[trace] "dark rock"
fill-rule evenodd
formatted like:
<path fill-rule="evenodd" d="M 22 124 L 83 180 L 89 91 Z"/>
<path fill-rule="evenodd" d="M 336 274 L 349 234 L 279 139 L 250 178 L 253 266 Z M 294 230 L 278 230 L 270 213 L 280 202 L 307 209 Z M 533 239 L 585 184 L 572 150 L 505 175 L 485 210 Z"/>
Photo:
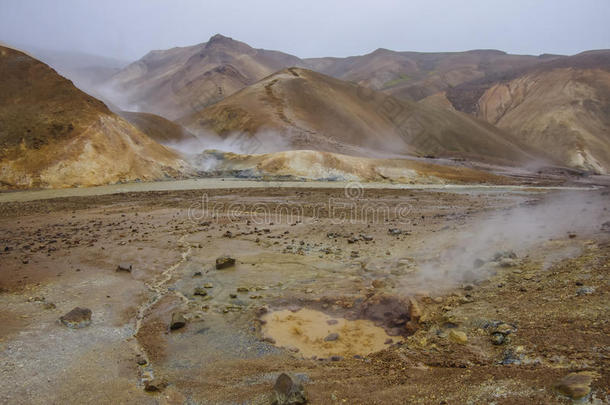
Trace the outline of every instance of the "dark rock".
<path fill-rule="evenodd" d="M 158 392 L 164 389 L 167 385 L 165 382 L 156 380 L 149 380 L 151 381 L 146 381 L 144 384 L 144 390 L 148 392 Z"/>
<path fill-rule="evenodd" d="M 61 317 L 60 316 L 60 320 L 65 326 L 76 329 L 85 327 L 91 325 L 91 318 L 92 312 L 89 308 L 84 308 L 76 307 L 69 312 Z"/>
<path fill-rule="evenodd" d="M 181 312 L 174 312 L 171 319 L 170 328 L 172 330 L 174 330 L 182 328 L 186 325 L 186 318 L 185 318 L 183 313 Z"/>
<path fill-rule="evenodd" d="M 302 385 L 294 383 L 291 377 L 284 373 L 282 373 L 277 379 L 273 388 L 274 392 L 274 397 L 271 405 L 302 405 L 307 403 L 307 399 Z"/>
<path fill-rule="evenodd" d="M 362 240 L 367 241 L 372 241 L 373 239 L 373 237 L 372 236 L 366 235 L 361 234 L 360 236 Z"/>
<path fill-rule="evenodd" d="M 116 271 L 126 271 L 130 273 L 131 273 L 132 268 L 131 264 L 127 263 L 119 263 L 119 264 L 116 269 Z"/>
<path fill-rule="evenodd" d="M 398 235 L 402 234 L 402 231 L 400 229 L 394 228 L 390 228 L 389 230 L 388 228 L 388 233 L 392 235 L 398 236 Z"/>
<path fill-rule="evenodd" d="M 332 333 L 330 334 L 324 338 L 324 341 L 328 342 L 335 341 L 339 339 L 339 334 L 337 333 Z"/>
<path fill-rule="evenodd" d="M 202 272 L 200 271 L 196 272 L 193 274 L 193 277 L 200 277 L 202 276 Z"/>
<path fill-rule="evenodd" d="M 231 267 L 235 265 L 235 259 L 227 256 L 223 256 L 216 259 L 216 269 L 218 270 L 227 268 Z"/>
<path fill-rule="evenodd" d="M 121 271 L 130 272 L 132 271 L 132 265 L 127 263 L 119 263 L 116 270 L 117 272 Z"/>
<path fill-rule="evenodd" d="M 334 355 L 330 357 L 330 360 L 333 361 L 339 361 L 343 360 L 343 357 L 342 356 Z"/>
<path fill-rule="evenodd" d="M 205 288 L 203 287 L 196 287 L 194 291 L 194 295 L 205 297 L 208 294 Z"/>

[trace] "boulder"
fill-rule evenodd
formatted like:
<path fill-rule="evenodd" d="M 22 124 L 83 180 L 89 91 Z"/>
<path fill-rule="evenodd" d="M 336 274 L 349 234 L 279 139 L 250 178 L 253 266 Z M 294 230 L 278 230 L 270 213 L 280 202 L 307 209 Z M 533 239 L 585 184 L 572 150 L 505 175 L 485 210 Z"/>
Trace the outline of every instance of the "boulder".
<path fill-rule="evenodd" d="M 132 265 L 128 263 L 121 263 L 117 265 L 116 271 L 119 272 L 123 271 L 126 272 L 131 272 L 132 270 Z"/>
<path fill-rule="evenodd" d="M 61 317 L 60 318 L 61 323 L 70 328 L 78 329 L 79 328 L 83 328 L 91 324 L 91 318 L 92 312 L 89 308 L 85 308 L 76 307 Z"/>
<path fill-rule="evenodd" d="M 451 330 L 448 336 L 450 340 L 456 343 L 461 344 L 466 344 L 468 340 L 467 335 L 463 332 L 461 331 Z"/>
<path fill-rule="evenodd" d="M 216 263 L 215 265 L 217 270 L 223 269 L 231 267 L 235 265 L 235 259 L 227 256 L 223 256 L 216 259 Z"/>
<path fill-rule="evenodd" d="M 307 403 L 307 399 L 302 385 L 294 383 L 291 377 L 284 373 L 282 373 L 277 379 L 273 388 L 274 392 L 272 405 L 301 405 Z"/>
<path fill-rule="evenodd" d="M 182 328 L 186 325 L 186 319 L 183 313 L 181 312 L 174 312 L 172 315 L 171 319 L 170 328 L 172 330 L 174 330 Z"/>

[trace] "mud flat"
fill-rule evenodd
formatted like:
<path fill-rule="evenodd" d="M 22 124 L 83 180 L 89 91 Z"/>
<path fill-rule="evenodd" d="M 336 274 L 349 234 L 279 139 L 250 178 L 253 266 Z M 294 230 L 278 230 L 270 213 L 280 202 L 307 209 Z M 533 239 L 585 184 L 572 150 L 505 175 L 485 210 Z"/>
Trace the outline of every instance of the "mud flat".
<path fill-rule="evenodd" d="M 113 186 L 105 188 L 0 194 L 0 219 L 0 402 L 14 404 L 83 403 L 184 404 L 267 403 L 276 378 L 284 372 L 303 385 L 310 404 L 367 403 L 391 404 L 422 403 L 571 404 L 565 383 L 586 381 L 585 403 L 608 402 L 610 344 L 608 271 L 610 267 L 610 221 L 606 189 L 458 188 L 396 187 L 343 189 L 311 182 L 264 189 L 244 182 L 205 180 L 196 187 L 156 183 Z M 90 323 L 76 330 L 58 320 L 75 307 L 91 309 Z M 236 262 L 217 267 L 217 258 L 232 257 Z M 587 377 L 565 378 L 571 373 L 586 373 Z"/>

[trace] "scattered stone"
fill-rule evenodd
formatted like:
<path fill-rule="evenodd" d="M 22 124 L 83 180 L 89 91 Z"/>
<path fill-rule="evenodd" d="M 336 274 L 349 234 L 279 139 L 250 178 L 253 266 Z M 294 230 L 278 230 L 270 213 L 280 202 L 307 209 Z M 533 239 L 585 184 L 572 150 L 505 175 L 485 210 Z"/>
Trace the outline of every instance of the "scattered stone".
<path fill-rule="evenodd" d="M 209 283 L 205 283 L 203 287 L 207 289 L 213 288 L 213 284 Z"/>
<path fill-rule="evenodd" d="M 610 221 L 605 221 L 601 226 L 601 231 L 606 232 L 610 232 Z"/>
<path fill-rule="evenodd" d="M 69 312 L 61 317 L 60 316 L 60 321 L 66 326 L 74 329 L 83 328 L 91 324 L 91 318 L 92 312 L 89 308 L 85 308 L 76 307 Z"/>
<path fill-rule="evenodd" d="M 584 286 L 575 291 L 578 296 L 587 295 L 593 294 L 595 292 L 595 288 L 594 287 Z"/>
<path fill-rule="evenodd" d="M 174 312 L 172 315 L 170 326 L 170 330 L 174 330 L 182 328 L 186 325 L 186 319 L 183 313 L 181 312 Z"/>
<path fill-rule="evenodd" d="M 223 269 L 234 266 L 235 264 L 235 259 L 227 256 L 223 256 L 216 259 L 216 269 L 218 270 Z"/>
<path fill-rule="evenodd" d="M 371 236 L 362 234 L 361 233 L 360 238 L 363 240 L 368 242 L 369 241 L 373 241 L 374 238 Z"/>
<path fill-rule="evenodd" d="M 194 295 L 205 297 L 208 294 L 204 287 L 196 287 L 194 291 Z"/>
<path fill-rule="evenodd" d="M 330 357 L 330 360 L 333 361 L 339 361 L 343 360 L 343 357 L 342 356 L 334 355 Z"/>
<path fill-rule="evenodd" d="M 202 276 L 202 272 L 200 271 L 198 271 L 194 273 L 193 276 L 194 277 L 200 277 Z"/>
<path fill-rule="evenodd" d="M 237 292 L 249 292 L 249 288 L 245 287 L 237 287 Z"/>
<path fill-rule="evenodd" d="M 502 359 L 499 364 L 506 365 L 512 365 L 510 364 L 520 365 L 524 357 L 520 351 L 522 351 L 521 347 L 514 348 L 516 349 L 510 348 L 504 350 Z"/>
<path fill-rule="evenodd" d="M 402 232 L 400 229 L 396 228 L 390 228 L 389 230 L 388 228 L 388 233 L 391 235 L 397 236 L 403 233 Z"/>
<path fill-rule="evenodd" d="M 451 330 L 448 336 L 450 340 L 456 343 L 461 344 L 466 344 L 468 340 L 467 335 L 463 332 L 461 331 Z"/>
<path fill-rule="evenodd" d="M 495 332 L 491 334 L 491 338 L 492 344 L 497 345 L 501 345 L 505 343 L 507 339 L 506 335 L 503 334 L 498 332 Z"/>
<path fill-rule="evenodd" d="M 158 392 L 165 388 L 167 385 L 167 383 L 160 381 L 155 380 L 151 380 L 149 381 L 145 381 L 144 384 L 144 390 L 148 392 Z"/>
<path fill-rule="evenodd" d="M 339 334 L 337 333 L 332 333 L 330 334 L 324 338 L 324 341 L 327 342 L 335 341 L 339 339 Z"/>
<path fill-rule="evenodd" d="M 554 387 L 558 392 L 575 400 L 582 399 L 591 392 L 590 385 L 593 380 L 593 375 L 590 373 L 583 372 L 579 373 L 571 373 L 565 376 L 557 382 L 555 383 Z"/>
<path fill-rule="evenodd" d="M 228 295 L 231 296 L 229 297 L 233 299 L 237 298 L 237 294 L 233 293 L 232 293 Z"/>
<path fill-rule="evenodd" d="M 271 405 L 302 405 L 307 403 L 308 401 L 302 385 L 294 383 L 291 377 L 284 373 L 282 373 L 277 379 L 273 388 L 274 392 L 274 397 Z"/>
<path fill-rule="evenodd" d="M 334 319 L 329 319 L 331 320 L 327 320 L 327 324 L 329 325 L 333 325 L 338 324 L 338 320 Z"/>
<path fill-rule="evenodd" d="M 359 239 L 355 237 L 350 237 L 350 239 L 349 237 L 347 241 L 350 245 L 351 244 L 355 243 L 359 241 Z"/>
<path fill-rule="evenodd" d="M 127 272 L 131 272 L 132 270 L 132 265 L 127 263 L 119 263 L 116 270 L 118 272 L 122 271 Z"/>

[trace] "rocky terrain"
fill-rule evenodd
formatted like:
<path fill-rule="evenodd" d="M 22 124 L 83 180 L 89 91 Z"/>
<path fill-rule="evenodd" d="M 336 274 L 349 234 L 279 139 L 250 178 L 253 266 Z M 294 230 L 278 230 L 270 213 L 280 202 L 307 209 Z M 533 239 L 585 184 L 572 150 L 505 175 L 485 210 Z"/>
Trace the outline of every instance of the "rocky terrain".
<path fill-rule="evenodd" d="M 142 192 L 0 204 L 1 249 L 0 296 L 2 330 L 0 334 L 0 402 L 32 404 L 76 402 L 154 404 L 215 403 L 365 403 L 381 404 L 424 403 L 570 404 L 582 397 L 581 403 L 607 404 L 609 380 L 608 270 L 610 254 L 607 191 L 467 190 L 453 192 L 436 190 L 229 188 L 203 191 Z M 310 321 L 319 331 L 308 344 L 300 337 Z"/>

